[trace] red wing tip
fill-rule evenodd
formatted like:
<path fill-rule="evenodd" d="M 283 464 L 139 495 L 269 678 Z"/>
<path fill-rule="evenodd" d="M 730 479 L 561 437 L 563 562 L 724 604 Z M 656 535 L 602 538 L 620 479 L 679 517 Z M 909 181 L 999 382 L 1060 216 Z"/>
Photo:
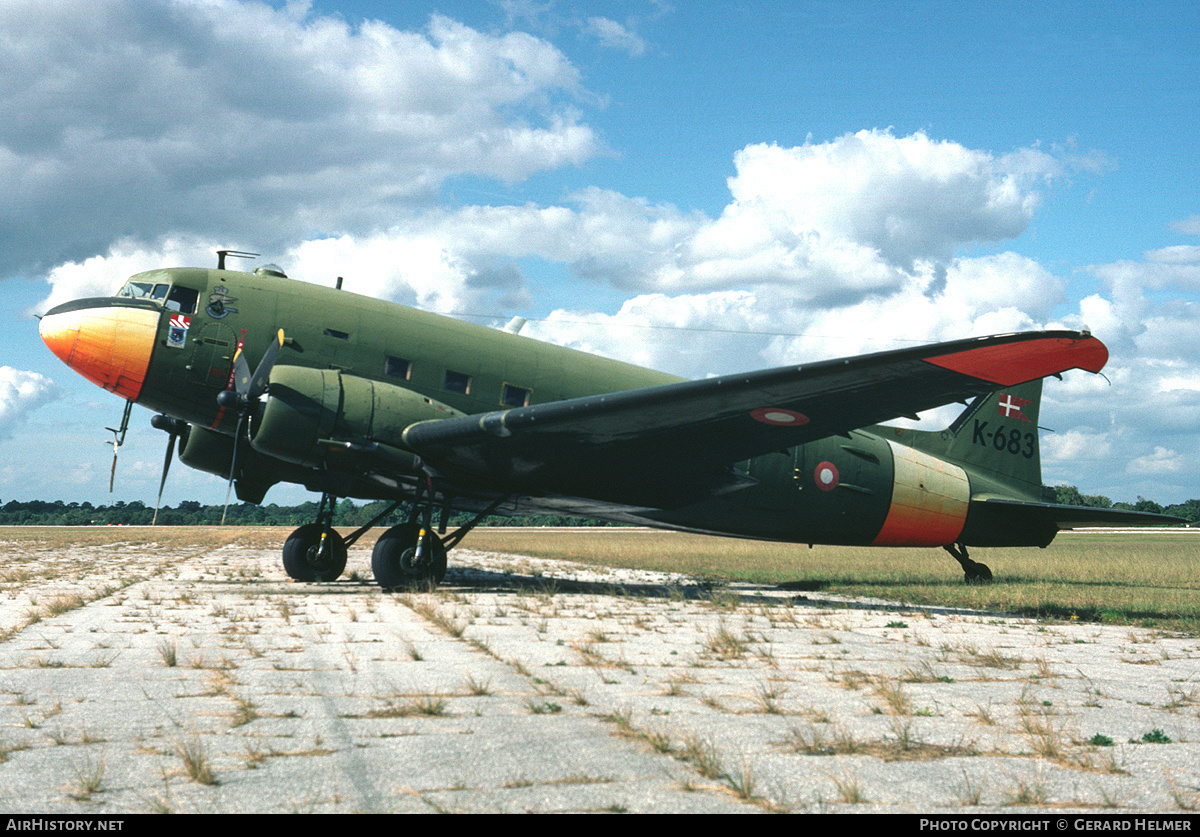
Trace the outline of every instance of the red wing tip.
<path fill-rule="evenodd" d="M 1108 359 L 1108 350 L 1101 341 L 1087 333 L 1082 333 L 1078 336 L 1032 336 L 1028 339 L 982 346 L 924 359 L 929 363 L 1001 386 L 1011 386 L 1076 368 L 1095 373 L 1101 372 Z"/>

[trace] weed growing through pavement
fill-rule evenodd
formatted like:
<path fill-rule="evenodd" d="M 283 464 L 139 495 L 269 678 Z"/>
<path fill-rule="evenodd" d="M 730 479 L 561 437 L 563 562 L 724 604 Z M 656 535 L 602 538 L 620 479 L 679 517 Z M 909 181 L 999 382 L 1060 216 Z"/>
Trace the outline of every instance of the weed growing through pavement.
<path fill-rule="evenodd" d="M 194 735 L 191 739 L 177 742 L 176 751 L 182 762 L 185 773 L 193 781 L 203 785 L 214 785 L 218 784 L 209 761 L 207 751 L 202 741 Z"/>
<path fill-rule="evenodd" d="M 967 772 L 963 767 L 962 772 L 963 778 L 962 782 L 955 786 L 955 792 L 960 803 L 964 806 L 977 806 L 981 804 L 982 794 L 982 783 L 973 781 Z"/>
<path fill-rule="evenodd" d="M 848 755 L 862 752 L 863 743 L 854 738 L 853 734 L 840 725 L 828 730 L 825 724 L 818 725 L 810 723 L 805 727 L 791 727 L 788 735 L 783 744 L 798 753 L 809 755 Z"/>
<path fill-rule="evenodd" d="M 693 733 L 685 736 L 682 741 L 678 757 L 691 764 L 703 777 L 711 779 L 719 779 L 723 773 L 720 758 L 715 746 L 710 740 L 704 739 Z"/>
<path fill-rule="evenodd" d="M 177 648 L 173 641 L 165 640 L 159 644 L 159 654 L 165 666 L 170 667 L 174 667 L 178 664 Z"/>
<path fill-rule="evenodd" d="M 722 621 L 715 632 L 709 635 L 706 639 L 704 645 L 705 650 L 721 660 L 742 659 L 751 647 L 748 637 L 735 635 Z"/>
<path fill-rule="evenodd" d="M 862 804 L 868 801 L 856 776 L 844 770 L 840 777 L 835 775 L 830 777 L 834 783 L 841 801 L 848 804 Z"/>
<path fill-rule="evenodd" d="M 905 692 L 901 683 L 893 679 L 880 677 L 875 680 L 875 692 L 884 702 L 889 713 L 893 715 L 907 715 L 912 714 L 912 706 L 911 701 Z"/>
<path fill-rule="evenodd" d="M 74 770 L 77 781 L 76 787 L 70 794 L 71 798 L 80 801 L 90 801 L 93 794 L 100 792 L 102 788 L 105 769 L 105 762 L 102 756 L 99 760 L 92 760 L 90 753 L 85 753 L 83 761 L 74 763 Z"/>
<path fill-rule="evenodd" d="M 474 696 L 486 696 L 492 694 L 490 683 L 488 680 L 482 681 L 477 681 L 473 676 L 468 675 L 466 681 L 466 689 Z"/>

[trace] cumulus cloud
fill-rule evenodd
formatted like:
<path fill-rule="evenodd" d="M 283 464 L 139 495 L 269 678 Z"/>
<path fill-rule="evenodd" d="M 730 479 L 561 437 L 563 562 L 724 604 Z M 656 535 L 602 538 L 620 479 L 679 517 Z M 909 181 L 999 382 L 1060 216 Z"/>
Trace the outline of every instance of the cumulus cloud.
<path fill-rule="evenodd" d="M 51 293 L 34 307 L 34 313 L 41 313 L 60 303 L 80 298 L 110 296 L 116 292 L 132 274 L 168 266 L 209 264 L 213 262 L 215 248 L 206 240 L 191 235 L 169 235 L 153 245 L 144 245 L 133 239 L 121 239 L 112 244 L 104 255 L 95 255 L 79 261 L 69 261 L 56 266 L 47 273 L 46 280 L 51 286 Z"/>
<path fill-rule="evenodd" d="M 729 180 L 731 200 L 717 218 L 594 187 L 579 191 L 566 206 L 498 206 L 429 211 L 413 215 L 372 240 L 383 248 L 388 238 L 407 239 L 423 234 L 442 240 L 442 249 L 475 269 L 500 260 L 536 257 L 565 264 L 578 276 L 636 292 L 685 294 L 766 285 L 785 285 L 794 300 L 830 305 L 851 305 L 869 295 L 895 293 L 914 285 L 933 295 L 944 291 L 951 271 L 976 273 L 961 280 L 956 294 L 976 307 L 1000 307 L 1018 301 L 1044 310 L 1062 297 L 1061 284 L 1033 263 L 1010 254 L 969 262 L 953 258 L 962 247 L 1016 236 L 1025 228 L 1040 197 L 1036 187 L 1059 170 L 1052 157 L 1032 149 L 999 157 L 917 134 L 899 138 L 887 131 L 866 131 L 800 147 L 750 146 L 735 155 L 736 175 Z"/>
<path fill-rule="evenodd" d="M 875 248 L 885 262 L 910 269 L 916 259 L 945 259 L 967 243 L 999 241 L 1016 237 L 1026 228 L 1041 197 L 1035 188 L 1061 173 L 1061 164 L 1052 156 L 1031 148 L 999 156 L 948 141 L 936 141 L 921 132 L 899 138 L 884 130 L 863 130 L 828 142 L 785 148 L 772 145 L 748 146 L 735 156 L 736 174 L 729 183 L 736 207 L 760 211 L 777 226 L 799 231 L 809 231 Z"/>
<path fill-rule="evenodd" d="M 352 27 L 337 18 L 310 15 L 301 4 L 282 9 L 225 0 L 162 2 L 98 0 L 83 15 L 71 4 L 18 1 L 0 5 L 0 61 L 6 68 L 0 106 L 0 181 L 7 185 L 0 226 L 6 245 L 0 275 L 10 275 L 53 254 L 53 261 L 78 260 L 107 249 L 115 231 L 136 231 L 148 242 L 181 229 L 226 236 L 231 229 L 262 243 L 279 241 L 280 230 L 369 231 L 395 215 L 398 208 L 429 201 L 447 178 L 467 173 L 516 182 L 537 171 L 581 163 L 597 152 L 600 141 L 578 116 L 579 74 L 561 52 L 545 40 L 518 31 L 488 35 L 438 15 L 421 32 L 402 31 L 377 21 Z"/>
<path fill-rule="evenodd" d="M 1150 454 L 1131 460 L 1127 467 L 1127 471 L 1132 474 L 1170 474 L 1180 471 L 1183 466 L 1183 457 L 1176 451 L 1160 446 L 1155 446 L 1154 451 Z"/>
<path fill-rule="evenodd" d="M 0 438 L 8 437 L 15 426 L 26 418 L 29 412 L 59 397 L 61 391 L 51 380 L 38 373 L 20 370 L 5 365 L 0 367 Z"/>

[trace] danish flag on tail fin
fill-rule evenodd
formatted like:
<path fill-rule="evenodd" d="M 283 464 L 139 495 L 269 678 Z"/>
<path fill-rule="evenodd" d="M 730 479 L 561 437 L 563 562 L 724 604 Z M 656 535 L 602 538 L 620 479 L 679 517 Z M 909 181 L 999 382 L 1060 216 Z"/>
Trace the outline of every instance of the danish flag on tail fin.
<path fill-rule="evenodd" d="M 1034 402 L 1029 399 L 1025 399 L 1005 393 L 1000 395 L 997 411 L 998 415 L 1005 418 L 1014 419 L 1030 423 L 1030 419 L 1022 412 L 1021 408 L 1025 407 Z"/>

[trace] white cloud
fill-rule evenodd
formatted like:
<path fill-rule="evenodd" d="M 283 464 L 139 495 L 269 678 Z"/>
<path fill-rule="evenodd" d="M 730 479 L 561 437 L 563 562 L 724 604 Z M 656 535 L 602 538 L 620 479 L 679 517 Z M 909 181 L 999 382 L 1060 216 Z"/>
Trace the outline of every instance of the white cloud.
<path fill-rule="evenodd" d="M 961 246 L 1018 232 L 1036 200 L 1030 169 L 1049 177 L 1055 166 L 1041 152 L 1008 155 L 1015 163 L 950 143 L 873 131 L 791 149 L 755 145 L 738 154 L 730 204 L 717 218 L 597 188 L 583 189 L 565 206 L 482 206 L 403 212 L 383 231 L 314 238 L 289 245 L 281 262 L 295 278 L 327 284 L 344 274 L 355 291 L 442 311 L 498 311 L 528 304 L 531 292 L 520 266 L 531 258 L 561 273 L 636 293 L 613 315 L 558 311 L 545 324 L 531 323 L 528 333 L 692 376 L 759 365 L 841 356 L 920 342 L 1038 327 L 1064 299 L 1063 283 L 1031 259 L 1009 252 L 969 258 L 945 257 Z M 106 256 L 52 270 L 53 301 L 98 291 L 96 276 L 110 289 L 123 275 L 165 263 L 205 262 L 214 248 L 196 238 L 174 237 L 151 248 L 119 242 Z M 976 219 L 972 225 L 946 225 L 949 205 Z M 846 194 L 816 210 L 811 204 L 840 187 Z M 664 327 L 696 329 L 674 335 Z"/>
<path fill-rule="evenodd" d="M 1183 457 L 1176 451 L 1160 446 L 1155 446 L 1153 453 L 1131 460 L 1127 466 L 1126 471 L 1131 474 L 1148 475 L 1173 474 L 1180 471 L 1183 467 Z"/>
<path fill-rule="evenodd" d="M 604 17 L 589 17 L 584 31 L 596 38 L 602 45 L 625 52 L 632 56 L 642 55 L 646 49 L 646 42 L 633 31 L 620 23 Z"/>
<path fill-rule="evenodd" d="M 0 103 L 0 179 L 7 197 L 0 212 L 0 231 L 7 243 L 0 276 L 56 254 L 56 261 L 78 260 L 108 248 L 116 231 L 136 230 L 148 242 L 181 229 L 222 236 L 232 229 L 264 246 L 302 230 L 371 231 L 414 202 L 428 202 L 449 176 L 473 174 L 516 182 L 534 172 L 581 163 L 600 149 L 596 134 L 581 122 L 575 103 L 583 95 L 577 70 L 551 43 L 521 32 L 487 34 L 437 15 L 422 32 L 402 31 L 376 21 L 354 29 L 339 19 L 230 0 L 163 2 L 96 0 L 83 15 L 73 4 L 16 1 L 0 5 L 0 63 L 6 67 Z"/>
<path fill-rule="evenodd" d="M 1051 468 L 1063 464 L 1076 466 L 1083 461 L 1090 462 L 1106 459 L 1112 454 L 1112 444 L 1108 434 L 1087 428 L 1080 429 L 1072 428 L 1061 432 L 1045 435 L 1041 438 L 1041 450 L 1043 464 Z"/>
<path fill-rule="evenodd" d="M 58 398 L 61 392 L 55 383 L 39 373 L 19 370 L 9 366 L 0 366 L 0 439 L 8 436 L 14 426 L 23 421 L 29 413 L 37 408 Z"/>
<path fill-rule="evenodd" d="M 1040 199 L 1035 187 L 1058 175 L 1062 169 L 1056 158 L 1032 148 L 999 157 L 947 141 L 934 141 L 922 132 L 898 138 L 889 131 L 865 130 L 824 143 L 785 148 L 772 145 L 752 145 L 735 154 L 736 175 L 728 181 L 736 206 L 756 209 L 772 220 L 774 227 L 815 233 L 875 248 L 886 263 L 908 268 L 918 259 L 944 260 L 968 242 L 995 242 L 1019 235 L 1027 226 Z"/>
<path fill-rule="evenodd" d="M 1200 214 L 1194 214 L 1171 225 L 1171 227 L 1175 231 L 1190 235 L 1200 236 Z"/>
<path fill-rule="evenodd" d="M 187 236 L 169 236 L 152 246 L 143 245 L 131 239 L 121 239 L 110 246 L 106 254 L 93 256 L 78 262 L 67 262 L 54 267 L 45 278 L 52 288 L 50 295 L 34 307 L 35 313 L 41 313 L 58 304 L 75 299 L 113 295 L 131 274 L 169 266 L 214 264 L 216 247 L 198 238 Z"/>

